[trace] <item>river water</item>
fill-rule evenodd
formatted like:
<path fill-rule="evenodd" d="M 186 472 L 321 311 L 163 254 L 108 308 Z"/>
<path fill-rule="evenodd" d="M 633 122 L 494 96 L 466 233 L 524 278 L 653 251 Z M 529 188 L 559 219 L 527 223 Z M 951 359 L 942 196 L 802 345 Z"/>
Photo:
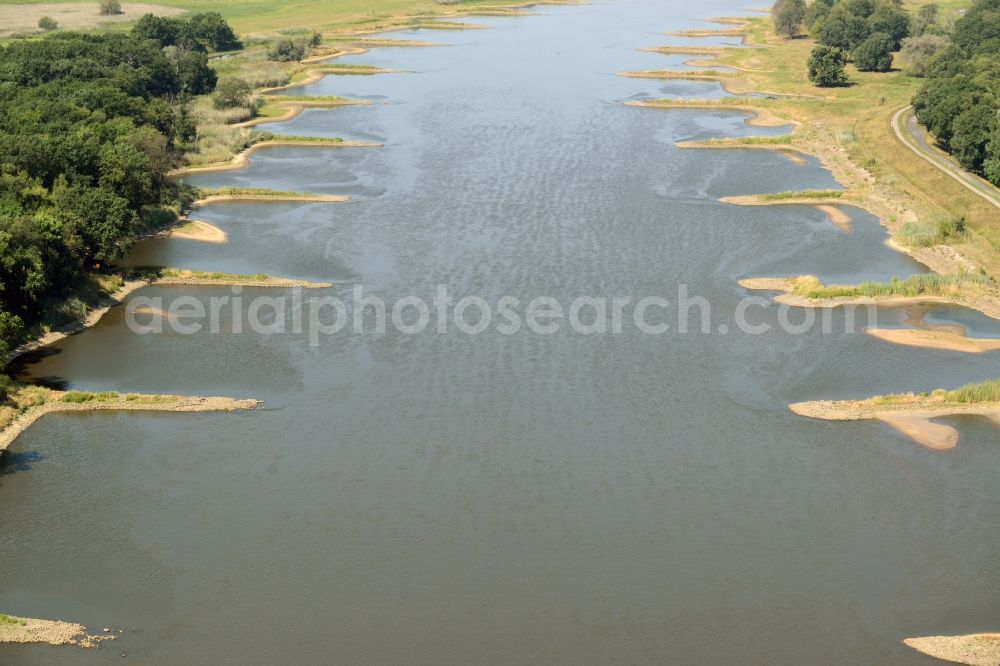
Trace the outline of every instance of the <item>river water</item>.
<path fill-rule="evenodd" d="M 933 663 L 899 644 L 907 636 L 996 630 L 999 577 L 996 430 L 978 418 L 945 419 L 962 432 L 956 450 L 929 452 L 878 424 L 810 421 L 788 412 L 788 402 L 957 385 L 1000 375 L 1000 359 L 895 347 L 842 327 L 843 313 L 833 313 L 834 332 L 744 334 L 732 327 L 744 277 L 812 273 L 826 280 L 884 279 L 925 270 L 882 244 L 885 234 L 872 216 L 849 208 L 855 231 L 846 235 L 811 206 L 737 207 L 716 201 L 728 195 L 838 186 L 813 159 L 801 165 L 776 152 L 677 150 L 674 141 L 788 131 L 749 127 L 738 112 L 629 108 L 625 99 L 721 95 L 716 84 L 626 79 L 615 71 L 676 66 L 683 60 L 634 50 L 648 45 L 720 43 L 665 36 L 664 31 L 703 26 L 698 17 L 743 12 L 741 5 L 713 0 L 697 7 L 646 0 L 622 0 L 575 7 L 543 7 L 532 17 L 482 19 L 492 30 L 400 32 L 398 36 L 448 42 L 443 47 L 379 49 L 345 60 L 410 70 L 400 74 L 327 78 L 292 93 L 366 97 L 372 106 L 312 111 L 268 130 L 381 141 L 383 148 L 277 148 L 256 152 L 246 170 L 190 177 L 198 185 L 242 185 L 353 195 L 348 203 L 227 203 L 197 211 L 230 235 L 226 246 L 163 239 L 142 243 L 129 263 L 330 280 L 338 285 L 322 293 L 349 300 L 354 284 L 389 301 L 412 294 L 429 300 L 442 284 L 457 298 L 619 296 L 676 298 L 679 283 L 711 303 L 711 331 L 695 333 L 646 334 L 627 326 L 621 334 L 460 332 L 340 332 L 311 343 L 307 333 L 234 333 L 225 318 L 221 333 L 137 335 L 127 329 L 122 307 L 26 366 L 25 374 L 63 387 L 258 397 L 263 410 L 225 414 L 84 414 L 47 416 L 15 442 L 0 474 L 0 610 L 124 630 L 103 649 L 0 646 L 3 663 L 121 663 L 121 654 L 145 663 L 741 663 Z M 225 287 L 153 287 L 134 296 L 211 298 L 232 294 Z M 977 332 L 990 323 L 943 310 L 927 319 L 961 318 Z M 756 321 L 778 324 L 778 308 L 755 308 Z"/>

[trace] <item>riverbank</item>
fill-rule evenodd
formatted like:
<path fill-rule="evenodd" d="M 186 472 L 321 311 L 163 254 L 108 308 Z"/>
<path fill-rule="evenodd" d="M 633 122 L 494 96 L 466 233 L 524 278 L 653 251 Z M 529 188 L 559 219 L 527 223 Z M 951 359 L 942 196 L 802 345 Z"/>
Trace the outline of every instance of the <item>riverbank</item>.
<path fill-rule="evenodd" d="M 903 641 L 905 645 L 924 654 L 939 659 L 969 666 L 997 666 L 1000 662 L 1000 633 L 983 633 L 954 636 L 935 636 L 908 638 Z"/>
<path fill-rule="evenodd" d="M 113 640 L 117 637 L 109 631 L 99 635 L 89 634 L 84 626 L 76 623 L 20 617 L 0 614 L 0 643 L 46 643 L 52 645 L 76 645 L 86 648 L 96 648 L 103 641 Z"/>
<path fill-rule="evenodd" d="M 1000 275 L 1000 253 L 995 242 L 1000 236 L 995 210 L 943 174 L 913 159 L 909 149 L 894 136 L 890 121 L 895 110 L 908 104 L 921 82 L 897 70 L 889 73 L 858 72 L 851 64 L 848 69 L 853 86 L 821 89 L 808 82 L 805 72 L 809 52 L 814 42 L 810 39 L 784 39 L 774 34 L 769 17 L 748 17 L 744 19 L 720 19 L 722 23 L 739 21 L 748 48 L 664 46 L 643 49 L 666 54 L 689 53 L 713 58 L 698 64 L 735 68 L 751 90 L 770 95 L 766 98 L 726 98 L 719 100 L 649 100 L 630 104 L 666 108 L 694 107 L 747 110 L 769 120 L 786 119 L 797 123 L 785 147 L 815 156 L 856 199 L 857 204 L 876 215 L 898 244 L 903 244 L 902 228 L 907 225 L 931 227 L 943 217 L 965 215 L 969 232 L 929 247 L 910 247 L 909 253 L 939 273 L 984 269 L 988 274 Z M 730 36 L 734 29 L 688 31 L 686 36 Z M 909 3 L 911 10 L 925 3 L 919 1 Z M 724 83 L 727 75 L 720 73 L 715 77 Z M 778 149 L 761 142 L 760 149 Z M 748 140 L 742 148 L 756 148 Z M 712 147 L 702 144 L 681 147 Z"/>

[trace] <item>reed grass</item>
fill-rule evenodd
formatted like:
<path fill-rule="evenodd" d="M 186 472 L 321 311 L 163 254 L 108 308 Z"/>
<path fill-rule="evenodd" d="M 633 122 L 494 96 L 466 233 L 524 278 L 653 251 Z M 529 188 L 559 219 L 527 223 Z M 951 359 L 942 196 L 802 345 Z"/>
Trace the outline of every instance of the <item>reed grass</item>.
<path fill-rule="evenodd" d="M 979 275 L 960 274 L 956 275 L 920 274 L 904 279 L 895 278 L 887 282 L 866 281 L 855 285 L 833 285 L 825 286 L 815 277 L 800 278 L 796 283 L 792 293 L 811 299 L 894 297 L 939 296 L 960 295 L 963 290 L 994 286 L 993 282 L 990 278 Z"/>
<path fill-rule="evenodd" d="M 778 201 L 802 199 L 839 199 L 844 193 L 840 190 L 803 190 L 801 191 L 790 191 L 766 194 L 759 195 L 758 198 L 765 201 Z"/>

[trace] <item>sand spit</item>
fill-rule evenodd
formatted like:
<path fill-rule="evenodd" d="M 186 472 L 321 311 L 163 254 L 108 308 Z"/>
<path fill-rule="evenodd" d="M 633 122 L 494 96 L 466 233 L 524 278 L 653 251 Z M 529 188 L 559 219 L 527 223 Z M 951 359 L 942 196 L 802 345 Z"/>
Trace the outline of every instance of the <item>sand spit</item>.
<path fill-rule="evenodd" d="M 384 144 L 376 142 L 339 140 L 334 138 L 310 138 L 288 139 L 277 138 L 259 142 L 249 147 L 226 162 L 186 168 L 172 172 L 170 176 L 182 176 L 195 173 L 202 173 L 244 169 L 251 164 L 250 155 L 256 151 L 269 148 L 286 147 L 346 148 L 383 147 Z"/>
<path fill-rule="evenodd" d="M 955 636 L 931 636 L 905 639 L 903 643 L 913 649 L 933 657 L 947 661 L 972 666 L 1000 666 L 1000 633 L 985 633 Z"/>
<path fill-rule="evenodd" d="M 340 75 L 348 76 L 355 75 L 374 75 L 396 73 L 411 73 L 410 70 L 403 70 L 376 68 L 372 68 L 361 65 L 336 67 L 330 66 L 325 67 L 320 64 L 305 71 L 306 77 L 284 85 L 260 89 L 254 92 L 261 95 L 272 95 L 278 92 L 296 88 L 304 87 L 317 82 L 329 75 L 335 76 Z M 366 100 L 354 100 L 363 102 Z M 359 50 L 366 51 L 364 48 Z"/>
<path fill-rule="evenodd" d="M 366 105 L 371 105 L 370 100 L 350 99 L 327 100 L 320 98 L 311 101 L 306 99 L 295 97 L 286 98 L 279 95 L 272 95 L 265 98 L 267 102 L 286 109 L 285 113 L 279 116 L 270 117 L 266 116 L 260 117 L 231 125 L 237 128 L 248 128 L 268 123 L 286 122 L 292 120 L 302 113 L 307 108 L 337 108 L 345 106 Z"/>
<path fill-rule="evenodd" d="M 5 365 L 25 354 L 55 343 L 67 337 L 78 333 L 96 324 L 110 309 L 121 304 L 128 295 L 147 286 L 158 285 L 221 286 L 238 286 L 251 288 L 293 288 L 298 287 L 310 289 L 327 288 L 332 287 L 332 283 L 260 276 L 245 276 L 203 273 L 192 271 L 172 269 L 164 269 L 162 275 L 153 278 L 131 279 L 127 281 L 114 293 L 102 299 L 92 307 L 84 317 L 57 328 L 17 347 L 8 355 Z"/>
<path fill-rule="evenodd" d="M 252 276 L 217 274 L 175 269 L 166 269 L 166 274 L 148 282 L 143 286 L 154 285 L 218 286 L 235 286 L 251 288 L 287 288 L 322 289 L 333 287 L 333 283 L 264 276 Z"/>
<path fill-rule="evenodd" d="M 421 40 L 401 39 L 373 38 L 364 37 L 358 38 L 353 38 L 348 35 L 342 35 L 337 38 L 349 43 L 353 46 L 367 49 L 374 48 L 387 48 L 400 47 L 404 48 L 419 47 L 433 47 L 450 46 L 446 43 Z M 383 29 L 380 31 L 393 30 L 399 30 L 399 27 Z"/>
<path fill-rule="evenodd" d="M 725 51 L 725 47 L 706 47 L 684 46 L 658 46 L 656 47 L 644 47 L 637 49 L 640 51 L 658 53 L 666 55 L 720 55 Z"/>
<path fill-rule="evenodd" d="M 779 153 L 797 166 L 805 166 L 807 162 L 802 155 L 810 154 L 790 144 L 776 143 L 753 143 L 745 141 L 721 139 L 702 141 L 681 141 L 673 143 L 675 147 L 686 149 L 747 149 L 768 150 Z M 747 137 L 747 139 L 753 139 L 758 137 Z M 759 137 L 761 139 L 766 139 L 770 137 Z"/>
<path fill-rule="evenodd" d="M 825 213 L 832 224 L 845 233 L 851 233 L 853 230 L 851 218 L 839 207 L 844 205 L 864 208 L 854 203 L 834 198 L 827 199 L 815 198 L 768 200 L 755 195 L 747 196 L 721 197 L 720 202 L 744 206 L 793 205 L 807 205 L 812 206 Z"/>
<path fill-rule="evenodd" d="M 164 235 L 168 237 L 212 243 L 222 244 L 228 242 L 227 234 L 222 230 L 215 226 L 206 222 L 198 220 L 190 220 L 176 227 L 167 231 Z"/>
<path fill-rule="evenodd" d="M 70 402 L 64 401 L 68 393 L 54 390 L 49 393 L 47 401 L 42 404 L 30 407 L 15 418 L 0 434 L 0 453 L 6 450 L 16 439 L 22 433 L 37 420 L 50 413 L 68 411 L 154 411 L 187 412 L 231 411 L 251 409 L 259 406 L 262 402 L 252 399 L 238 399 L 223 397 L 190 397 L 170 395 L 142 394 L 117 394 L 107 397 L 102 394 L 94 394 L 92 399 L 79 402 Z M 5 625 L 0 622 L 0 632 Z"/>
<path fill-rule="evenodd" d="M 709 70 L 647 70 L 618 72 L 617 75 L 628 78 L 640 78 L 666 80 L 680 80 L 711 81 L 718 82 L 727 93 L 738 96 L 753 92 L 754 88 L 748 81 L 738 78 L 732 73 L 707 69 Z"/>
<path fill-rule="evenodd" d="M 889 295 L 885 296 L 854 296 L 823 298 L 811 298 L 795 293 L 802 280 L 816 280 L 809 276 L 778 278 L 750 278 L 738 280 L 738 284 L 744 289 L 783 292 L 774 299 L 777 302 L 797 307 L 814 308 L 834 308 L 851 305 L 898 306 L 916 306 L 934 304 L 950 304 L 963 306 L 980 312 L 995 319 L 1000 319 L 1000 296 L 991 292 L 940 295 L 924 294 L 912 296 Z"/>
<path fill-rule="evenodd" d="M 301 64 L 307 64 L 320 63 L 324 61 L 347 56 L 367 54 L 368 49 L 354 46 L 338 46 L 336 47 L 321 47 L 313 50 L 319 52 L 300 61 Z"/>
<path fill-rule="evenodd" d="M 436 30 L 450 30 L 455 31 L 472 30 L 493 29 L 490 25 L 447 20 L 437 20 L 440 18 L 429 15 L 425 17 L 413 17 L 420 19 L 420 22 L 412 23 L 401 26 L 380 28 L 364 34 L 376 34 L 388 32 L 395 32 L 401 29 Z M 533 15 L 529 12 L 517 11 L 513 11 L 502 15 L 522 16 Z"/>
<path fill-rule="evenodd" d="M 629 106 L 668 109 L 708 109 L 722 111 L 733 111 L 750 113 L 751 117 L 744 122 L 748 125 L 758 127 L 781 127 L 799 125 L 796 121 L 780 118 L 776 116 L 766 109 L 746 104 L 723 104 L 717 103 L 712 100 L 665 100 L 643 101 L 631 100 L 623 103 Z"/>
<path fill-rule="evenodd" d="M 344 202 L 350 200 L 350 195 L 315 194 L 309 193 L 243 193 L 235 192 L 231 193 L 210 194 L 196 201 L 191 205 L 197 207 L 212 203 L 239 201 L 256 201 L 269 202 L 278 201 L 301 202 Z"/>
<path fill-rule="evenodd" d="M 970 403 L 949 403 L 935 397 L 910 395 L 896 402 L 876 399 L 831 401 L 827 400 L 794 403 L 788 406 L 793 413 L 810 418 L 834 421 L 874 420 L 885 424 L 917 443 L 930 449 L 943 450 L 953 448 L 957 445 L 959 437 L 957 430 L 951 426 L 935 423 L 930 419 L 959 415 L 975 415 L 987 417 L 1000 426 L 1000 402 Z"/>
<path fill-rule="evenodd" d="M 978 338 L 972 338 L 951 332 L 930 330 L 912 329 L 894 329 L 866 328 L 865 332 L 875 338 L 894 344 L 929 349 L 967 353 L 983 353 L 995 351 L 1000 351 L 1000 339 Z"/>
<path fill-rule="evenodd" d="M 0 622 L 0 643 L 46 643 L 52 645 L 75 645 L 86 648 L 97 648 L 101 641 L 112 640 L 117 636 L 112 634 L 96 635 L 89 634 L 83 625 L 76 623 L 2 615 Z M 0 454 L 4 447 L 0 443 Z"/>
<path fill-rule="evenodd" d="M 736 27 L 737 28 L 719 29 L 691 29 L 664 33 L 671 36 L 692 37 L 705 37 L 728 36 L 741 36 L 746 37 L 747 34 L 744 28 Z"/>

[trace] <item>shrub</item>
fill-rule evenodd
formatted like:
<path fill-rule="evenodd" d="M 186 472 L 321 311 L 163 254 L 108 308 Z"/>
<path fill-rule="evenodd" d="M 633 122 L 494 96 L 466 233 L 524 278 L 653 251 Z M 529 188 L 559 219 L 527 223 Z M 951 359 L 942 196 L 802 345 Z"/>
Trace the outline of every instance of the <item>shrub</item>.
<path fill-rule="evenodd" d="M 899 232 L 899 237 L 903 244 L 912 247 L 928 247 L 942 243 L 950 238 L 962 237 L 965 233 L 967 226 L 964 216 L 957 216 L 939 220 L 933 224 L 928 223 L 910 222 L 903 225 Z"/>
<path fill-rule="evenodd" d="M 806 12 L 806 5 L 804 0 L 777 0 L 772 8 L 772 15 L 775 28 L 778 33 L 789 38 L 794 38 L 799 34 L 804 16 Z"/>
<path fill-rule="evenodd" d="M 294 40 L 286 37 L 277 39 L 272 46 L 268 49 L 267 56 L 269 60 L 284 62 L 301 60 L 304 56 L 308 41 L 303 39 Z"/>
<path fill-rule="evenodd" d="M 910 247 L 928 247 L 937 244 L 938 238 L 937 230 L 929 225 L 913 222 L 908 222 L 902 226 L 898 234 L 902 243 Z"/>
<path fill-rule="evenodd" d="M 123 13 L 120 0 L 100 0 L 100 15 L 119 15 Z"/>
<path fill-rule="evenodd" d="M 57 29 L 58 25 L 55 20 L 48 16 L 42 16 L 38 22 L 38 26 L 41 30 L 46 31 L 51 31 Z"/>
<path fill-rule="evenodd" d="M 855 49 L 853 54 L 855 64 L 859 71 L 872 72 L 886 72 L 891 69 L 893 58 L 892 54 L 893 38 L 884 33 L 877 32 L 871 35 Z"/>
<path fill-rule="evenodd" d="M 250 106 L 252 93 L 253 91 L 251 85 L 244 79 L 226 79 L 217 85 L 215 93 L 213 96 L 213 104 L 216 109 L 225 109 Z"/>
<path fill-rule="evenodd" d="M 848 82 L 845 69 L 847 58 L 845 53 L 841 48 L 819 45 L 812 50 L 808 63 L 808 77 L 810 81 L 821 87 L 828 87 L 844 85 Z"/>
<path fill-rule="evenodd" d="M 932 58 L 945 49 L 950 42 L 946 37 L 930 34 L 924 34 L 903 40 L 900 54 L 905 64 L 906 73 L 915 77 L 924 77 L 927 72 L 927 67 Z"/>
<path fill-rule="evenodd" d="M 14 383 L 10 377 L 4 374 L 0 374 L 0 402 L 6 401 Z"/>

